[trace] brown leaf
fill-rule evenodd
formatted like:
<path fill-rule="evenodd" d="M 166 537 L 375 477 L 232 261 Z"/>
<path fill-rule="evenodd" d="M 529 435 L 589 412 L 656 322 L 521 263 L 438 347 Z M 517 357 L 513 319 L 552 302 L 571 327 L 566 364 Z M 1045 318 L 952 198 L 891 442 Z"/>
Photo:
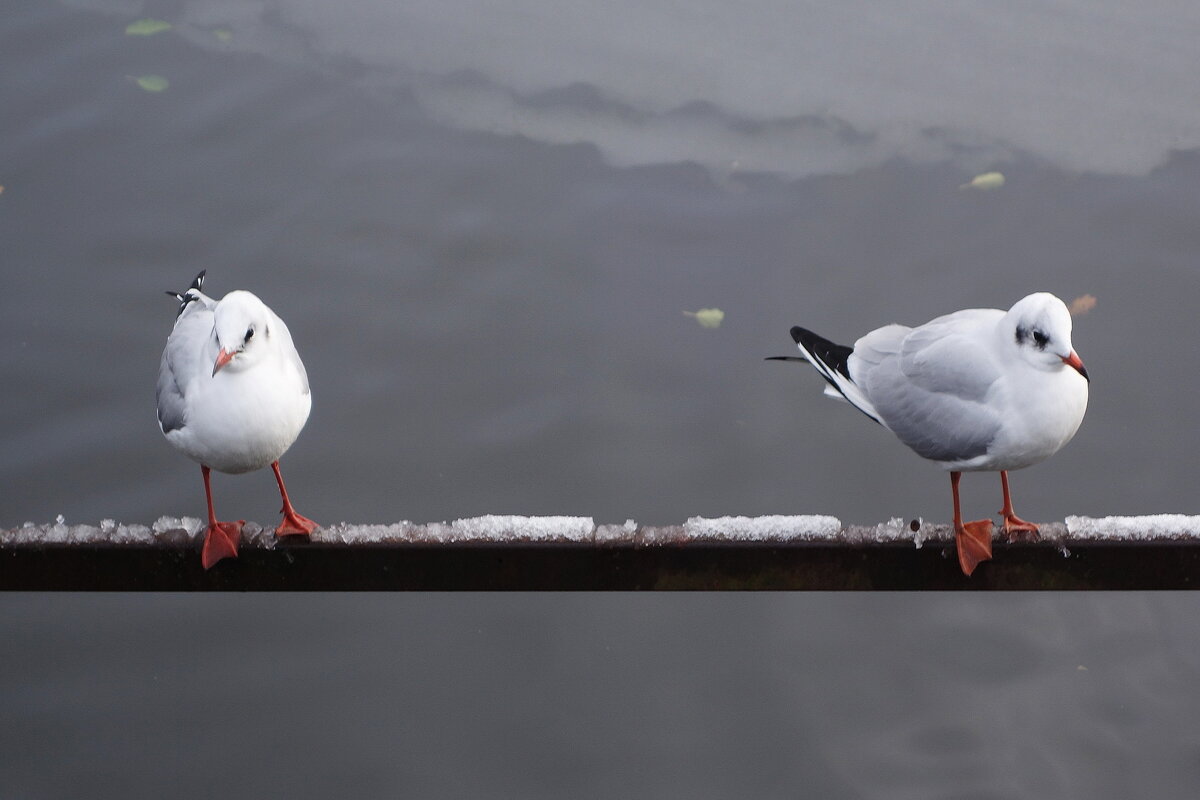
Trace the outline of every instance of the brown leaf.
<path fill-rule="evenodd" d="M 1086 313 L 1096 306 L 1097 300 L 1092 294 L 1085 294 L 1073 299 L 1069 305 L 1069 311 L 1072 316 L 1079 316 Z"/>

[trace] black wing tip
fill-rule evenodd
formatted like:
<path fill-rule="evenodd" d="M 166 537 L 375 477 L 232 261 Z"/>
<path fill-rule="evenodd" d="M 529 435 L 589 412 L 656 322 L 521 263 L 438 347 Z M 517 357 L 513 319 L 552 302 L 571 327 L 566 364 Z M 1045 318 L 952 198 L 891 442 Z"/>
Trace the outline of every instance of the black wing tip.
<path fill-rule="evenodd" d="M 181 315 L 189 303 L 196 299 L 191 293 L 194 291 L 200 293 L 206 274 L 206 270 L 201 270 L 191 284 L 188 290 L 183 293 L 179 293 L 174 291 L 165 291 L 166 294 L 176 299 L 180 303 L 177 313 L 177 318 Z"/>
<path fill-rule="evenodd" d="M 825 350 L 844 347 L 833 342 L 821 336 L 810 330 L 797 326 L 790 328 L 790 333 L 795 343 L 811 353 L 815 350 Z"/>
<path fill-rule="evenodd" d="M 849 372 L 848 359 L 853 352 L 853 348 L 835 343 L 811 331 L 795 325 L 790 331 L 792 338 L 802 350 L 813 356 L 830 370 L 838 372 L 847 379 L 852 380 Z M 827 379 L 833 385 L 832 377 L 827 375 Z"/>

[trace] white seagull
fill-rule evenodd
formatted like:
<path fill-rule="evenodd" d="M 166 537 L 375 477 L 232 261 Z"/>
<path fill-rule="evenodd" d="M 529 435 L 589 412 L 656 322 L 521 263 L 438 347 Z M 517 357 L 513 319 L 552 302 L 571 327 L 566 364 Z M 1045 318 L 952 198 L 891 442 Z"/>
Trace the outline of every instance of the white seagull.
<path fill-rule="evenodd" d="M 1018 301 L 1010 310 L 969 309 L 942 316 L 916 328 L 893 324 L 874 330 L 856 341 L 853 347 L 838 345 L 798 326 L 790 331 L 804 357 L 775 357 L 779 360 L 809 361 L 827 381 L 826 395 L 845 400 L 890 431 L 918 454 L 950 471 L 957 550 L 962 571 L 969 576 L 979 562 L 991 558 L 992 523 L 989 519 L 962 522 L 957 489 L 962 471 L 1000 471 L 1003 496 L 1003 531 L 1011 542 L 1021 530 L 1037 536 L 1038 527 L 1015 516 L 1006 471 L 1030 466 L 1052 456 L 1071 439 L 1082 422 L 1088 399 L 1089 377 L 1071 342 L 1072 322 L 1067 308 L 1057 296 L 1037 292 Z"/>
<path fill-rule="evenodd" d="M 162 356 L 157 384 L 157 415 L 162 432 L 171 444 L 201 465 L 207 501 L 208 525 L 202 551 L 202 564 L 206 570 L 224 557 L 236 557 L 244 521 L 218 522 L 214 513 L 210 483 L 210 469 L 237 474 L 272 466 L 283 502 L 283 519 L 275 531 L 277 536 L 310 534 L 318 525 L 294 511 L 279 470 L 278 460 L 296 439 L 310 414 L 311 396 L 306 372 L 285 323 L 254 294 L 242 290 L 232 291 L 217 302 L 200 291 L 206 274 L 202 270 L 186 293 L 167 292 L 179 300 L 179 311 Z"/>

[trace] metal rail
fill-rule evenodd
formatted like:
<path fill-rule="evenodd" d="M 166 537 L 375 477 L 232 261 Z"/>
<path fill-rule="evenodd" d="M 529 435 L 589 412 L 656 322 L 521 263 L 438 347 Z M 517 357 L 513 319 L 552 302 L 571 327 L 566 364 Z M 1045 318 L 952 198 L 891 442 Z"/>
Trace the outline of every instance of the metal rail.
<path fill-rule="evenodd" d="M 290 538 L 279 541 L 254 523 L 247 523 L 239 557 L 205 571 L 200 565 L 197 540 L 198 520 L 181 521 L 179 526 L 29 526 L 0 531 L 0 590 L 241 591 L 345 590 L 968 590 L 1191 589 L 1200 584 L 1200 535 L 1183 534 L 1110 537 L 1074 534 L 1064 523 L 1046 524 L 1041 541 L 1010 544 L 997 537 L 993 560 L 983 563 L 969 579 L 959 572 L 948 525 L 891 524 L 842 527 L 832 518 L 776 518 L 767 526 L 717 520 L 691 520 L 684 526 L 593 526 L 587 518 L 489 518 L 490 526 L 451 524 L 376 526 L 333 525 L 308 540 Z M 563 519 L 574 523 L 529 528 L 522 520 Z M 813 519 L 838 524 L 827 531 L 813 530 Z"/>

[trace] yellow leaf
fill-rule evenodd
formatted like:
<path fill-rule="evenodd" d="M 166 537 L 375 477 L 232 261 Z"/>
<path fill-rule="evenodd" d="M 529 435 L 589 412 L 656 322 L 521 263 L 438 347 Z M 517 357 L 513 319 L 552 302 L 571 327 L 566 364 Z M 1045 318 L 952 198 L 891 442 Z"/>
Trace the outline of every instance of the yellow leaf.
<path fill-rule="evenodd" d="M 148 36 L 163 32 L 172 29 L 171 23 L 160 20 L 146 18 L 141 19 L 129 24 L 125 31 L 127 35 L 133 35 Z"/>
<path fill-rule="evenodd" d="M 970 182 L 960 185 L 959 189 L 973 189 L 988 190 L 1001 187 L 1005 182 L 1005 178 L 1003 174 L 999 172 L 987 172 L 974 177 Z"/>
<path fill-rule="evenodd" d="M 694 317 L 702 327 L 712 329 L 718 328 L 722 323 L 724 316 L 724 312 L 716 308 L 705 308 L 694 312 L 690 311 L 684 311 L 683 313 L 688 316 Z"/>
<path fill-rule="evenodd" d="M 144 90 L 148 92 L 157 93 L 166 90 L 169 86 L 169 81 L 164 77 L 156 75 L 147 75 L 133 78 L 136 83 Z"/>

